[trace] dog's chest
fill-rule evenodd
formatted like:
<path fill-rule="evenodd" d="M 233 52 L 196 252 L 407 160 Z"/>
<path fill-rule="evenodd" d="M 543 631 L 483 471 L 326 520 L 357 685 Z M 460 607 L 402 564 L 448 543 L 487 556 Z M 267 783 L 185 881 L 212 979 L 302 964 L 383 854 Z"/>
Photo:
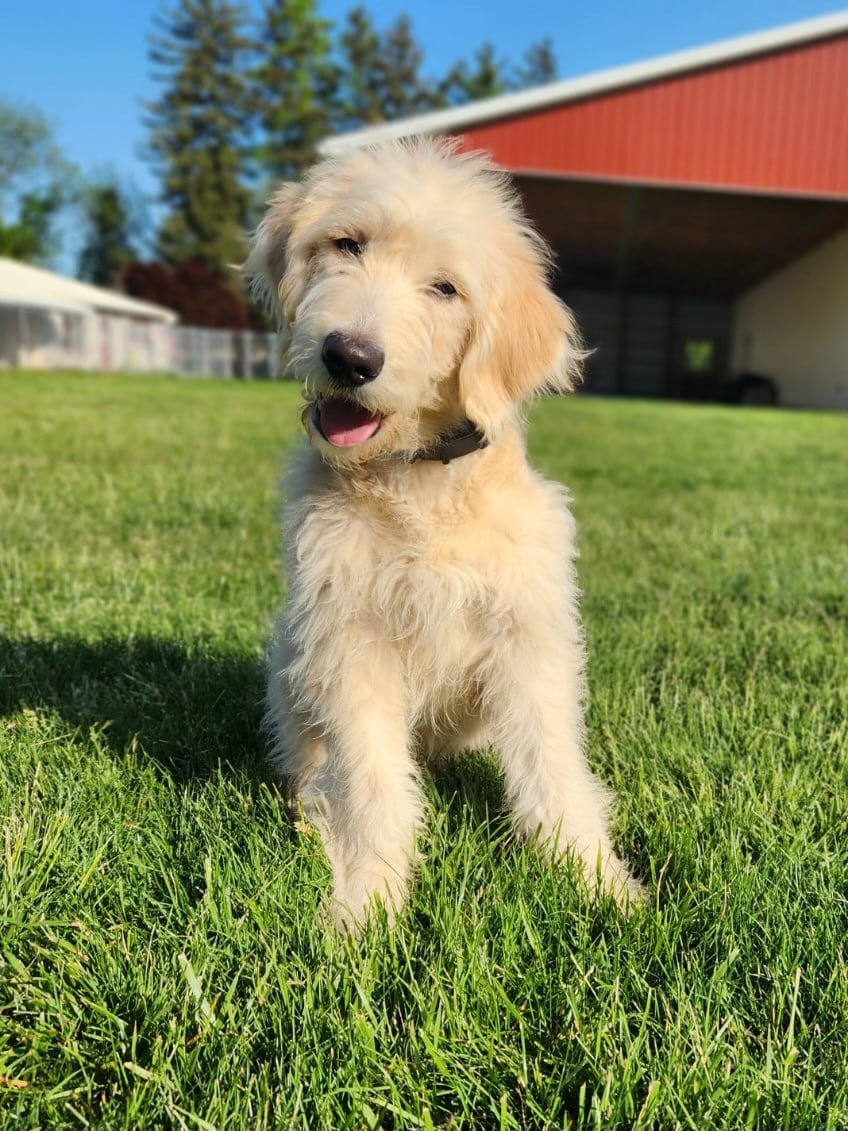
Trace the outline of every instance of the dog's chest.
<path fill-rule="evenodd" d="M 295 548 L 297 603 L 304 613 L 309 607 L 338 633 L 353 628 L 391 644 L 417 680 L 430 673 L 433 679 L 454 678 L 474 664 L 493 635 L 501 634 L 510 617 L 503 584 L 495 585 L 491 567 L 495 554 L 491 545 L 483 546 L 472 530 L 376 520 L 368 510 L 316 508 L 302 525 Z"/>
<path fill-rule="evenodd" d="M 402 547 L 395 552 L 377 556 L 370 582 L 371 601 L 365 593 L 365 605 L 372 604 L 391 638 L 420 646 L 426 638 L 438 638 L 442 640 L 458 631 L 468 634 L 485 617 L 493 602 L 492 589 L 479 562 L 459 553 L 449 544 L 434 545 L 429 541 L 423 545 Z"/>

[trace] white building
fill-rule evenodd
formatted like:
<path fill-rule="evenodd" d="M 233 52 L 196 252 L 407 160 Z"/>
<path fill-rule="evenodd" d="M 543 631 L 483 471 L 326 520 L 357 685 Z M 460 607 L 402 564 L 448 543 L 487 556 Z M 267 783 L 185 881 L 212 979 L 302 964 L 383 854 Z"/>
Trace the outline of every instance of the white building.
<path fill-rule="evenodd" d="M 166 308 L 59 275 L 31 265 L 0 257 L 0 366 L 15 368 L 65 368 L 90 370 L 161 371 L 169 369 L 173 350 L 170 329 L 178 320 L 177 314 Z"/>

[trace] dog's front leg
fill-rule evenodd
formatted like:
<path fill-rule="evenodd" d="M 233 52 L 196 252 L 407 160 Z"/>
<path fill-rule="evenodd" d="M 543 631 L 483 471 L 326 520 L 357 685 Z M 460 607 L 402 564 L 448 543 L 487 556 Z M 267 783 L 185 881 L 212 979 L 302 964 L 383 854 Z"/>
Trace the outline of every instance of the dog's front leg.
<path fill-rule="evenodd" d="M 349 649 L 347 662 L 325 683 L 314 713 L 320 717 L 326 754 L 324 765 L 308 781 L 299 783 L 299 793 L 307 812 L 320 831 L 333 872 L 333 913 L 339 925 L 350 928 L 362 923 L 374 898 L 382 899 L 390 919 L 403 903 L 415 855 L 415 835 L 422 816 L 422 802 L 405 709 L 405 696 L 399 664 L 388 647 L 384 649 L 371 641 L 366 649 Z"/>
<path fill-rule="evenodd" d="M 590 771 L 583 752 L 583 728 L 581 698 L 582 670 L 582 647 L 578 641 L 564 643 L 562 638 L 539 641 L 518 631 L 491 675 L 486 699 L 488 719 L 504 770 L 507 793 L 516 827 L 527 838 L 537 840 L 546 856 L 557 856 L 573 851 L 591 887 L 599 877 L 602 887 L 624 905 L 639 897 L 640 887 L 613 850 L 609 830 L 609 799 L 606 790 Z"/>
<path fill-rule="evenodd" d="M 384 706 L 372 701 L 359 706 L 349 719 L 328 736 L 330 787 L 325 796 L 325 846 L 333 871 L 333 913 L 340 925 L 349 926 L 362 922 L 374 897 L 383 899 L 390 920 L 403 904 L 415 853 L 415 833 L 423 812 L 415 764 L 409 750 L 409 737 L 404 719 L 388 717 Z"/>

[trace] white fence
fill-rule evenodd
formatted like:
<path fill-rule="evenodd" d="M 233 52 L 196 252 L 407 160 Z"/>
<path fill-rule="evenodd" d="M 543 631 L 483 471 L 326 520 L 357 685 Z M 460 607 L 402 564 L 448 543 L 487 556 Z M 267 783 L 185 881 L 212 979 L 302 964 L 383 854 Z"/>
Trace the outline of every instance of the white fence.
<path fill-rule="evenodd" d="M 275 334 L 250 331 L 233 331 L 178 326 L 165 328 L 169 346 L 169 356 L 165 371 L 185 375 L 275 379 L 280 376 Z"/>
<path fill-rule="evenodd" d="M 275 379 L 280 377 L 275 335 L 261 332 L 220 330 L 169 325 L 102 313 L 20 306 L 0 305 L 0 367 L 27 369 L 62 369 L 169 373 L 185 375 Z"/>

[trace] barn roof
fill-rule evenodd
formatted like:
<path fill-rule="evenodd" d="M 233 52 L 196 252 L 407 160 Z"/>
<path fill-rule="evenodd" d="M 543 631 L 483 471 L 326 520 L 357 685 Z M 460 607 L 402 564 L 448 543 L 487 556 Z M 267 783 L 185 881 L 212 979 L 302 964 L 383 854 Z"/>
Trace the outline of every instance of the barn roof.
<path fill-rule="evenodd" d="M 786 26 L 461 106 L 379 125 L 324 140 L 320 150 L 330 156 L 361 145 L 418 134 L 462 134 L 465 145 L 487 149 L 498 163 L 519 174 L 615 181 L 647 185 L 672 185 L 848 199 L 848 10 Z"/>

